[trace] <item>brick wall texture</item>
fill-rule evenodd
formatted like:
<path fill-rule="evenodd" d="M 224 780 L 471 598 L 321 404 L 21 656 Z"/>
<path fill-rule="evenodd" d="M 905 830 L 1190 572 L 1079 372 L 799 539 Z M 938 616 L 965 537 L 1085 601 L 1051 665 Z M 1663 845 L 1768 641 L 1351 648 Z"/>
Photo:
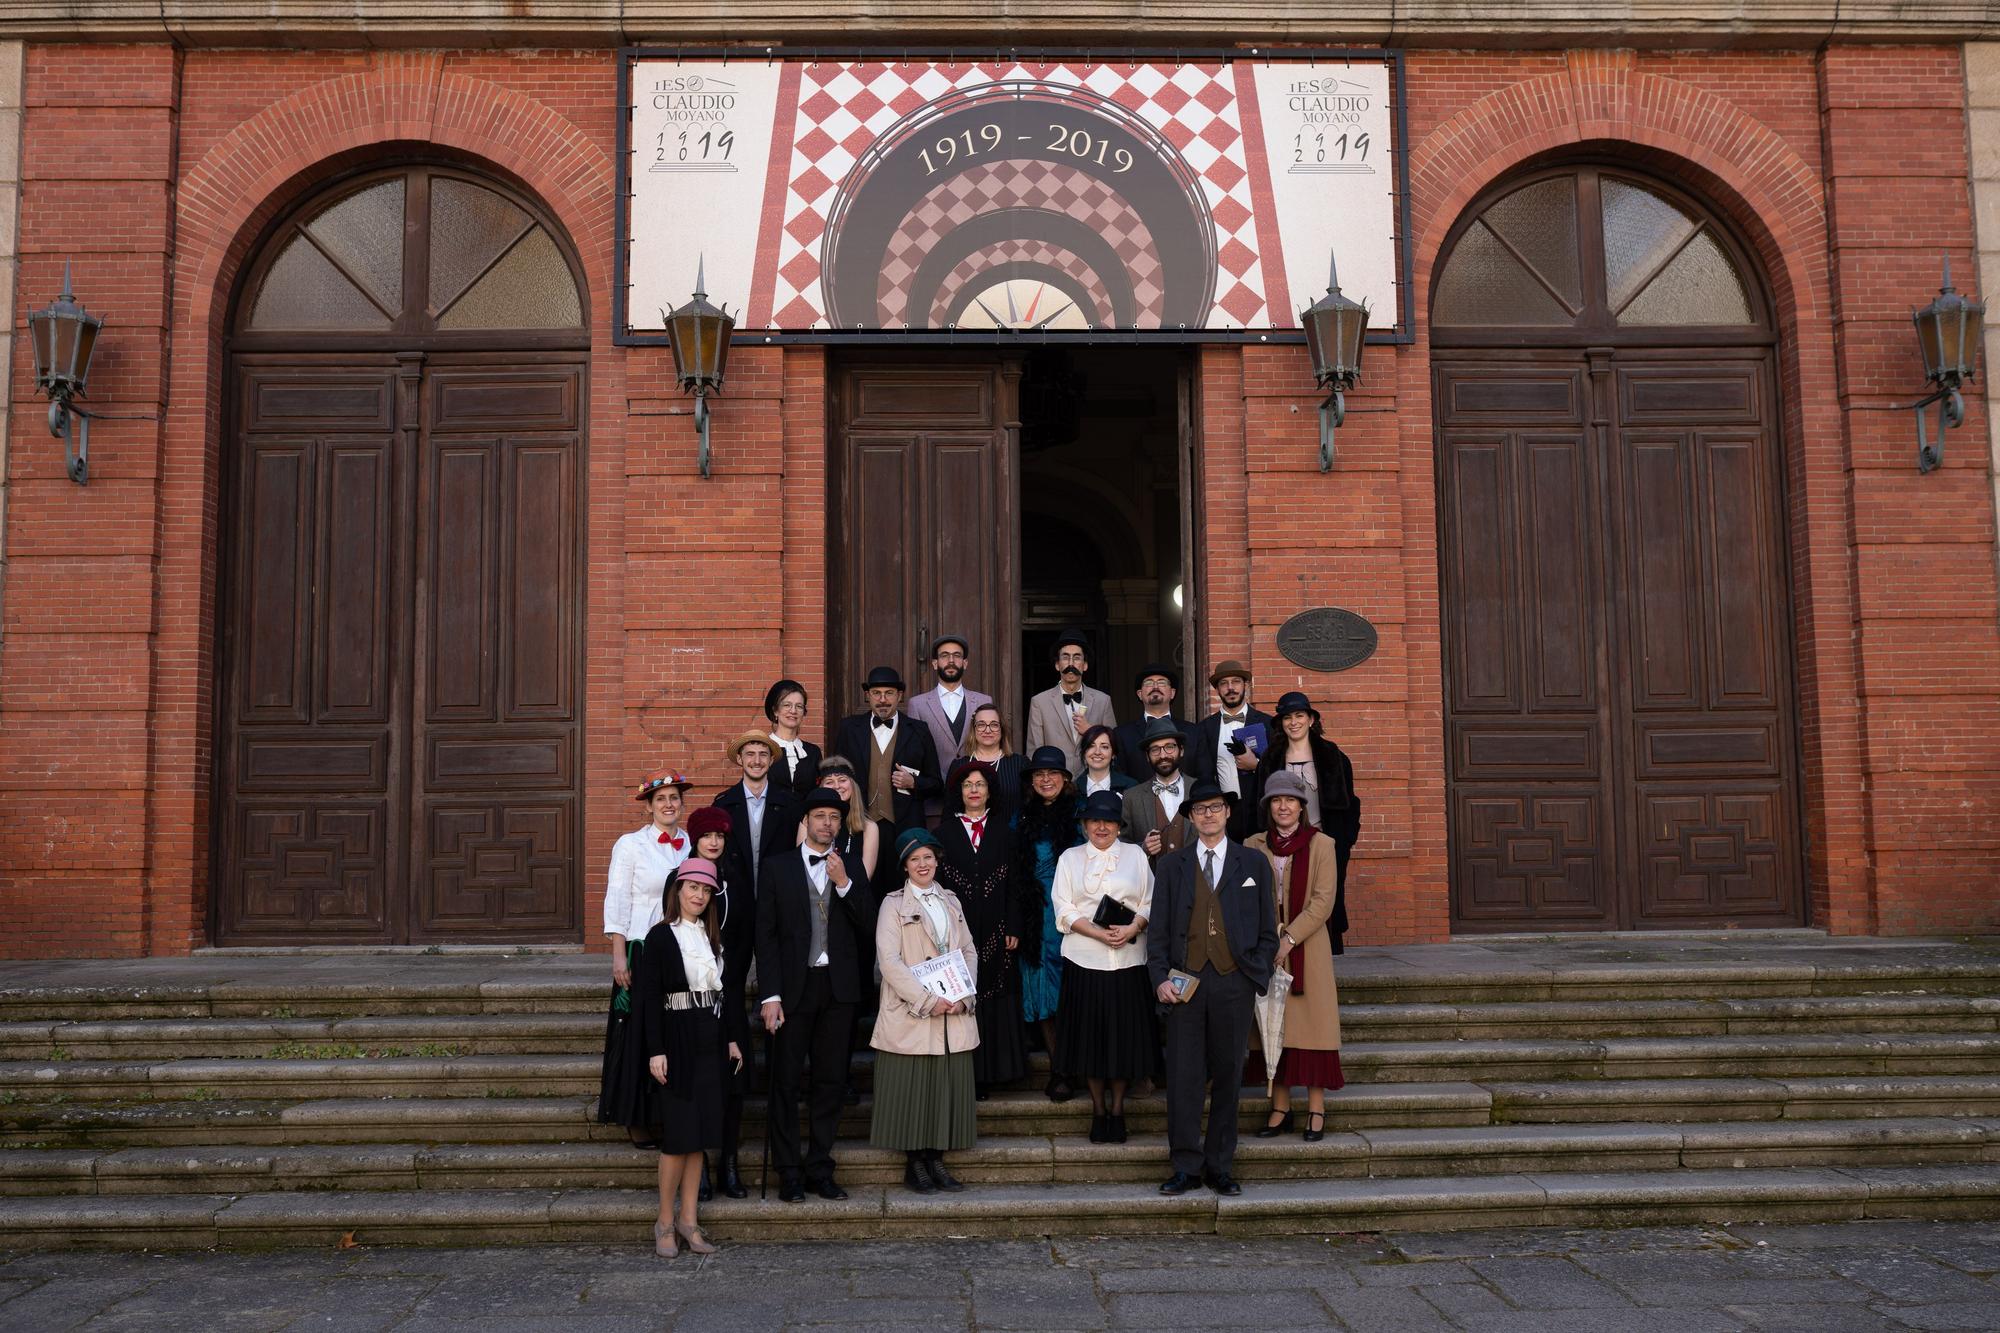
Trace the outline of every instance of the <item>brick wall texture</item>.
<path fill-rule="evenodd" d="M 73 487 L 45 430 L 23 339 L 12 339 L 0 673 L 0 956 L 175 954 L 207 942 L 224 319 L 260 232 L 328 175 L 425 144 L 498 167 L 538 195 L 578 247 L 594 341 L 589 428 L 582 939 L 592 946 L 610 843 L 634 820 L 628 784 L 659 762 L 691 768 L 705 790 L 727 780 L 721 740 L 755 718 L 764 685 L 779 673 L 820 682 L 825 669 L 826 354 L 817 348 L 738 348 L 715 429 L 717 475 L 701 482 L 668 351 L 613 347 L 615 56 L 609 52 L 179 50 L 164 44 L 26 49 L 13 329 L 54 294 L 67 258 L 86 302 L 109 322 L 90 397 L 112 420 L 94 429 L 91 485 Z M 1779 371 L 1810 920 L 1839 934 L 2000 929 L 2000 643 L 1993 484 L 1982 383 L 1941 472 L 1918 476 L 1910 415 L 1870 410 L 1912 397 L 1921 379 L 1907 312 L 1933 292 L 1940 255 L 1976 286 L 1965 63 L 1960 48 L 1830 46 L 1820 52 L 1416 51 L 1408 61 L 1414 310 L 1427 311 L 1432 270 L 1453 220 L 1497 178 L 1550 155 L 1597 146 L 1708 199 L 1757 253 L 1779 318 Z M 1358 944 L 1436 940 L 1449 934 L 1437 532 L 1428 346 L 1422 317 L 1413 346 L 1373 349 L 1332 473 L 1319 474 L 1310 369 L 1299 347 L 1205 347 L 1197 358 L 1205 537 L 1205 655 L 1249 659 L 1264 702 L 1296 684 L 1314 694 L 1358 766 L 1367 816 L 1350 893 Z M 1297 610 L 1336 599 L 1379 625 L 1381 651 L 1337 677 L 1303 673 L 1276 652 L 1275 629 Z"/>

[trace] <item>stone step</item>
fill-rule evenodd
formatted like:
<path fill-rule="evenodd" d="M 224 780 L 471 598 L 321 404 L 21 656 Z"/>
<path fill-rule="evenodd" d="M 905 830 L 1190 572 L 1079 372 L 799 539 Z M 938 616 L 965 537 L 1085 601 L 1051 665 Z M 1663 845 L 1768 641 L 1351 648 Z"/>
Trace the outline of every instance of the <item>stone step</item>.
<path fill-rule="evenodd" d="M 1249 1183 L 1240 1197 L 1223 1199 L 1201 1189 L 1170 1199 L 1147 1183 L 980 1184 L 959 1195 L 916 1196 L 898 1187 L 854 1184 L 846 1201 L 719 1200 L 703 1209 L 704 1225 L 717 1240 L 731 1243 L 904 1237 L 1164 1233 L 1256 1235 L 1483 1227 L 1834 1221 L 1877 1218 L 2000 1217 L 2000 1164 L 1956 1163 L 1943 1165 L 1547 1173 L 1395 1179 L 1314 1179 Z M 69 1247 L 270 1249 L 288 1246 L 577 1242 L 647 1245 L 658 1202 L 651 1189 L 583 1188 L 530 1190 L 403 1190 L 0 1198 L 0 1248 Z"/>
<path fill-rule="evenodd" d="M 1670 1171 L 1682 1168 L 1874 1165 L 2000 1161 L 2000 1118 L 1936 1118 L 1833 1121 L 1384 1129 L 1339 1130 L 1308 1144 L 1296 1132 L 1272 1139 L 1244 1136 L 1237 1158 L 1238 1174 L 1247 1180 L 1369 1178 L 1591 1171 Z M 647 1188 L 655 1178 L 657 1156 L 620 1141 L 514 1144 L 191 1145 L 163 1148 L 0 1150 L 0 1196 L 107 1195 L 162 1193 L 242 1194 L 266 1191 Z M 990 1184 L 1145 1182 L 1159 1177 L 1168 1154 L 1164 1134 L 1148 1131 L 1117 1145 L 1091 1143 L 1081 1136 L 990 1136 L 952 1158 L 953 1171 L 967 1182 Z M 852 1142 L 840 1152 L 840 1174 L 847 1185 L 893 1185 L 902 1181 L 903 1155 Z M 743 1145 L 742 1165 L 754 1183 L 765 1145 L 759 1140 Z"/>
<path fill-rule="evenodd" d="M 1342 1000 L 1355 1005 L 1535 1004 L 1907 995 L 2000 996 L 2000 952 L 1984 946 L 1879 941 L 1761 946 L 1747 935 L 1744 957 L 1716 958 L 1710 944 L 1676 954 L 1669 943 L 1565 940 L 1562 960 L 1554 962 L 1478 947 L 1433 946 L 1419 964 L 1396 950 L 1356 950 L 1338 961 Z M 22 965 L 17 979 L 0 984 L 0 1022 L 55 1022 L 158 1018 L 239 1017 L 283 1020 L 315 1017 L 521 1013 L 601 1013 L 608 995 L 607 965 L 601 957 L 456 958 L 331 956 L 299 959 L 146 960 L 119 968 L 130 979 L 99 984 L 49 980 L 52 965 Z M 1479 966 L 1440 960 L 1477 957 Z"/>
<path fill-rule="evenodd" d="M 2000 1074 L 2000 1034 L 1865 1033 L 1673 1038 L 1614 1038 L 1601 1041 L 1513 1040 L 1356 1043 L 1343 1050 L 1343 1066 L 1355 1082 L 1476 1082 L 1686 1078 L 1690 1080 L 1908 1074 Z M 403 1097 L 481 1097 L 586 1093 L 598 1087 L 601 1059 L 593 1054 L 369 1056 L 359 1048 L 280 1046 L 267 1058 L 192 1058 L 155 1061 L 33 1060 L 0 1062 L 0 1098 L 94 1100 L 281 1097 L 291 1095 Z M 856 1054 L 854 1086 L 867 1087 L 873 1058 L 866 1049 Z"/>
<path fill-rule="evenodd" d="M 1483 1126 L 1586 1126 L 1605 1123 L 1796 1122 L 1881 1118 L 2000 1117 L 2000 1076 L 1891 1076 L 1732 1080 L 1658 1079 L 1579 1083 L 1463 1083 L 1353 1084 L 1328 1098 L 1328 1131 Z M 206 1144 L 517 1143 L 619 1142 L 622 1129 L 596 1124 L 593 1096 L 498 1097 L 189 1098 L 140 1102 L 36 1101 L 0 1106 L 0 1148 L 159 1147 Z M 1082 1139 L 1088 1130 L 1089 1102 L 1080 1097 L 1059 1106 L 1034 1092 L 1004 1092 L 978 1105 L 981 1134 L 998 1137 L 1053 1136 Z M 1134 1133 L 1164 1132 L 1164 1100 L 1156 1093 L 1128 1099 L 1126 1115 Z M 1261 1086 L 1243 1090 L 1239 1115 L 1246 1135 L 1263 1124 L 1268 1103 Z M 851 1140 L 867 1136 L 871 1104 L 865 1096 L 844 1110 L 840 1133 Z M 764 1102 L 755 1096 L 746 1103 L 744 1139 L 762 1137 Z"/>
<path fill-rule="evenodd" d="M 2000 997 L 1923 994 L 1796 998 L 1446 1004 L 1342 1004 L 1343 1032 L 1355 1044 L 1466 1040 L 1577 1040 L 1909 1032 L 1972 1035 L 2000 1031 Z M 586 1011 L 298 1017 L 174 1017 L 0 1022 L 0 1060 L 157 1060 L 204 1057 L 267 1058 L 284 1054 L 349 1054 L 375 1057 L 486 1054 L 595 1054 L 602 1049 L 604 1021 L 601 1005 Z"/>

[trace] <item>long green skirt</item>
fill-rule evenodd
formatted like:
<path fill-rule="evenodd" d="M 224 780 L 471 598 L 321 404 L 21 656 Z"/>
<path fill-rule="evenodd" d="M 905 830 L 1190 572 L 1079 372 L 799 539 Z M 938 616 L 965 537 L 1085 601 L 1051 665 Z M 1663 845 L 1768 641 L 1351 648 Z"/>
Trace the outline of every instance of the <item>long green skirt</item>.
<path fill-rule="evenodd" d="M 927 1150 L 956 1151 L 972 1147 L 978 1138 L 973 1057 L 969 1051 L 935 1056 L 913 1056 L 877 1051 L 874 1058 L 873 1107 L 870 1142 L 875 1147 L 904 1152 Z"/>

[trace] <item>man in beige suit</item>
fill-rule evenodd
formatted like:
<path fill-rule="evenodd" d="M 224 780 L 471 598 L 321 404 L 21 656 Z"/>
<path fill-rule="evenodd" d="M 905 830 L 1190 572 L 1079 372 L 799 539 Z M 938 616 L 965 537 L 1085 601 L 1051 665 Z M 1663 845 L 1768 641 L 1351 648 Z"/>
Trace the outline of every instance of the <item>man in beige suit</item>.
<path fill-rule="evenodd" d="M 1055 746 L 1063 751 L 1072 779 L 1085 771 L 1077 740 L 1094 725 L 1117 726 L 1110 696 L 1083 683 L 1088 667 L 1088 641 L 1077 631 L 1067 631 L 1055 642 L 1053 664 L 1060 683 L 1032 697 L 1023 751 L 1029 753 L 1042 746 Z"/>

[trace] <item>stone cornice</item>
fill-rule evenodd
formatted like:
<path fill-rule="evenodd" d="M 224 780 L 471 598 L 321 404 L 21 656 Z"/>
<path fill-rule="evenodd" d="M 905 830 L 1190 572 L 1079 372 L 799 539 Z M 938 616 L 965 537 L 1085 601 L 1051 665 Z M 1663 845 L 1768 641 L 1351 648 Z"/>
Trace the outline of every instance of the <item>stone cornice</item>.
<path fill-rule="evenodd" d="M 1262 42 L 1430 47 L 1674 46 L 1679 47 L 1813 47 L 1825 42 L 1933 42 L 2000 37 L 2000 0 L 1444 0 L 976 0 L 418 0 L 0 0 L 0 40 L 116 42 L 172 40 L 188 47 L 558 47 L 773 41 L 795 48 L 812 44 L 1008 43 L 1237 46 Z"/>

